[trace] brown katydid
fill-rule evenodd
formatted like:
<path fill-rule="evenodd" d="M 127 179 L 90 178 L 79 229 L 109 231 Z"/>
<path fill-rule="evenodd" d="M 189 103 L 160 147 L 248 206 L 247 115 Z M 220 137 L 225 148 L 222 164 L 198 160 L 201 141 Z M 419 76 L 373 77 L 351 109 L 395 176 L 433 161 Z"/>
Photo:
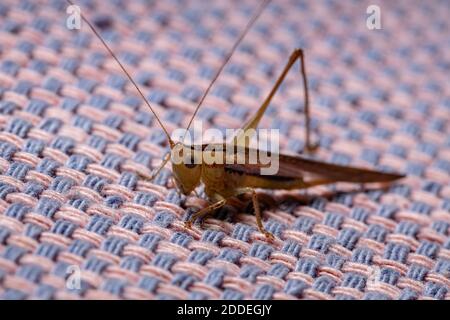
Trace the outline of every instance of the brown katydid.
<path fill-rule="evenodd" d="M 269 238 L 274 237 L 263 227 L 258 197 L 255 189 L 304 189 L 314 186 L 339 182 L 363 183 L 380 182 L 389 182 L 405 177 L 400 174 L 383 172 L 355 167 L 338 165 L 309 159 L 304 157 L 277 154 L 279 165 L 278 173 L 274 175 L 260 175 L 261 163 L 239 163 L 229 164 L 225 161 L 218 163 L 206 163 L 200 159 L 192 159 L 193 150 L 200 150 L 200 155 L 208 145 L 202 145 L 199 149 L 195 146 L 173 141 L 168 132 L 136 83 L 106 43 L 88 20 L 81 13 L 81 16 L 118 64 L 135 88 L 153 114 L 166 135 L 171 151 L 164 158 L 161 165 L 146 178 L 153 179 L 166 164 L 171 161 L 173 177 L 179 191 L 186 195 L 191 194 L 202 182 L 205 187 L 205 192 L 212 204 L 194 214 L 186 223 L 186 227 L 191 227 L 192 222 L 199 218 L 203 218 L 215 210 L 223 206 L 234 198 L 244 194 L 251 193 L 258 229 Z M 288 72 L 298 59 L 300 63 L 300 71 L 303 83 L 306 150 L 311 153 L 317 147 L 310 142 L 310 117 L 308 84 L 306 74 L 304 53 L 302 49 L 294 50 L 272 89 L 256 113 L 246 122 L 241 131 L 233 140 L 231 144 L 224 143 L 214 145 L 213 150 L 232 150 L 232 156 L 243 156 L 246 160 L 254 150 L 247 145 L 248 131 L 256 129 L 261 119 Z M 226 57 L 199 101 L 186 129 L 187 131 L 212 86 L 231 57 L 236 48 L 270 1 L 265 0 L 254 14 Z M 172 161 L 171 153 L 176 149 L 180 156 L 189 157 L 188 161 L 176 162 Z M 72 4 L 71 0 L 66 1 Z"/>

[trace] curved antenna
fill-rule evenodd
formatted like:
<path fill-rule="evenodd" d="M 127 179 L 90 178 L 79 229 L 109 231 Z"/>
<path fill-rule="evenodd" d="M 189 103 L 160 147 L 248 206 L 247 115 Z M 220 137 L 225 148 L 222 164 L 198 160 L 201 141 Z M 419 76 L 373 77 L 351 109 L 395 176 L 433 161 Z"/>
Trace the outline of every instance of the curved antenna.
<path fill-rule="evenodd" d="M 171 148 L 175 145 L 169 134 L 167 130 L 163 125 L 157 114 L 151 106 L 148 100 L 147 100 L 137 84 L 131 76 L 127 71 L 120 61 L 107 44 L 87 18 L 80 12 L 81 17 L 87 24 L 93 32 L 99 39 L 104 46 L 120 67 L 124 73 L 128 78 L 134 86 L 144 101 L 155 117 L 160 126 L 163 130 L 168 140 L 169 144 Z M 66 0 L 71 6 L 75 4 L 70 0 Z"/>
<path fill-rule="evenodd" d="M 250 29 L 255 22 L 262 13 L 270 1 L 271 0 L 264 0 L 247 24 L 245 28 L 240 35 L 227 55 L 224 61 L 220 67 L 217 71 L 204 93 L 196 107 L 196 108 L 189 122 L 185 132 L 185 137 L 200 107 L 204 101 L 214 83 L 215 83 L 222 71 L 231 58 L 234 52 L 238 46 Z"/>

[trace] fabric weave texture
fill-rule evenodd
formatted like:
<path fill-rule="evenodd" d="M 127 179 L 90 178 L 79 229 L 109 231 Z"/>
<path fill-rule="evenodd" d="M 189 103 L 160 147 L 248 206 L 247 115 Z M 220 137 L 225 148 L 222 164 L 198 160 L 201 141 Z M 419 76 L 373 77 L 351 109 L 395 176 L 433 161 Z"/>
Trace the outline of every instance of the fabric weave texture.
<path fill-rule="evenodd" d="M 407 177 L 391 185 L 361 186 L 343 183 L 300 191 L 260 191 L 277 205 L 263 209 L 264 226 L 276 237 L 272 243 L 258 231 L 252 210 L 227 207 L 188 230 L 183 223 L 196 211 L 208 204 L 203 194 L 180 197 L 174 186 L 169 165 L 152 181 L 143 180 L 159 164 L 168 147 L 163 132 L 122 71 L 83 21 L 80 30 L 67 29 L 66 0 L 1 0 L 0 11 L 0 299 L 450 299 L 450 85 L 450 5 L 448 1 L 379 1 L 382 30 L 369 30 L 366 25 L 368 1 L 273 1 L 240 45 L 199 112 L 204 128 L 238 128 L 261 104 L 294 48 L 304 48 L 311 100 L 313 139 L 321 144 L 314 157 L 331 162 L 405 173 Z M 215 1 L 173 0 L 164 1 L 82 0 L 77 3 L 143 90 L 169 131 L 186 126 L 198 101 L 225 56 L 259 4 L 257 0 Z M 260 127 L 280 129 L 281 152 L 300 155 L 304 147 L 303 90 L 297 65 L 290 73 L 261 122 Z"/>

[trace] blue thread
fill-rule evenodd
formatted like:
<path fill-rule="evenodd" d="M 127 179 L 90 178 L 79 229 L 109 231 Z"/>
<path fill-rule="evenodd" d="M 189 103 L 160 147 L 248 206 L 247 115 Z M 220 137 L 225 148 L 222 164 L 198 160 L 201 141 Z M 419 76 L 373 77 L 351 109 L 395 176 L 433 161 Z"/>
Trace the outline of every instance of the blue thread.
<path fill-rule="evenodd" d="M 162 169 L 160 172 L 153 181 L 154 184 L 157 184 L 161 186 L 165 186 L 167 183 L 171 176 L 171 171 L 170 171 L 167 169 Z M 173 192 L 172 193 L 173 195 Z"/>
<path fill-rule="evenodd" d="M 87 166 L 91 163 L 91 159 L 83 155 L 81 155 L 75 154 L 77 155 L 73 155 L 66 161 L 66 166 L 70 168 L 78 171 L 85 172 Z"/>
<path fill-rule="evenodd" d="M 54 294 L 56 290 L 55 288 L 49 285 L 40 285 L 37 289 L 35 295 L 38 299 L 47 300 L 53 299 Z"/>
<path fill-rule="evenodd" d="M 301 250 L 301 246 L 298 242 L 291 240 L 287 239 L 283 244 L 283 246 L 281 250 L 284 253 L 288 254 L 292 256 L 297 257 L 299 256 Z"/>
<path fill-rule="evenodd" d="M 14 103 L 10 101 L 0 101 L 0 114 L 7 115 L 11 115 L 14 111 L 14 110 L 18 108 L 18 106 Z"/>
<path fill-rule="evenodd" d="M 137 192 L 135 196 L 133 201 L 141 205 L 152 207 L 158 200 L 157 196 L 151 193 L 143 192 Z"/>
<path fill-rule="evenodd" d="M 442 285 L 432 282 L 427 282 L 425 285 L 424 294 L 435 299 L 444 300 L 449 288 L 445 287 L 447 286 Z"/>
<path fill-rule="evenodd" d="M 444 235 L 448 235 L 448 231 L 450 227 L 450 223 L 446 223 L 448 222 L 437 220 L 439 221 L 433 221 L 432 228 L 435 231 L 439 233 Z M 1 191 L 0 193 L 1 195 Z"/>
<path fill-rule="evenodd" d="M 416 264 L 412 264 L 409 268 L 407 273 L 407 277 L 417 281 L 424 281 L 426 274 L 427 276 L 428 271 L 426 268 L 420 265 Z"/>
<path fill-rule="evenodd" d="M 40 156 L 45 146 L 45 144 L 42 140 L 32 139 L 28 139 L 25 143 L 23 150 L 26 152 Z"/>
<path fill-rule="evenodd" d="M 99 136 L 93 135 L 89 137 L 88 144 L 91 147 L 98 150 L 98 151 L 102 152 L 105 150 L 106 146 L 108 143 L 105 138 Z"/>
<path fill-rule="evenodd" d="M 203 233 L 201 241 L 209 242 L 216 245 L 219 245 L 221 240 L 223 239 L 225 235 L 223 232 L 214 230 L 207 230 Z"/>
<path fill-rule="evenodd" d="M 142 289 L 151 293 L 154 293 L 157 287 L 160 282 L 160 280 L 156 278 L 148 276 L 145 276 L 139 281 L 138 286 L 138 287 Z"/>
<path fill-rule="evenodd" d="M 144 224 L 144 220 L 140 217 L 133 215 L 126 215 L 124 216 L 123 216 L 119 223 L 119 226 L 126 229 L 136 233 L 140 233 L 141 229 L 142 229 Z"/>
<path fill-rule="evenodd" d="M 399 272 L 389 268 L 382 268 L 380 271 L 379 280 L 386 283 L 391 285 L 395 285 L 397 282 L 400 276 L 400 274 Z"/>
<path fill-rule="evenodd" d="M 60 119 L 54 118 L 45 118 L 39 126 L 39 129 L 41 129 L 47 132 L 54 134 L 56 134 L 62 124 L 62 122 Z"/>
<path fill-rule="evenodd" d="M 212 269 L 212 271 L 211 269 L 206 277 L 205 276 L 204 282 L 209 285 L 216 287 L 220 287 L 222 285 L 224 278 L 226 274 L 225 270 L 221 269 Z"/>
<path fill-rule="evenodd" d="M 0 71 L 9 75 L 14 76 L 16 75 L 20 68 L 20 67 L 16 62 L 9 60 L 3 60 L 0 66 Z"/>
<path fill-rule="evenodd" d="M 102 284 L 101 288 L 102 290 L 110 293 L 114 295 L 120 296 L 122 293 L 124 289 L 126 282 L 126 281 L 118 279 L 108 279 Z"/>
<path fill-rule="evenodd" d="M 176 261 L 178 259 L 174 256 L 170 254 L 166 253 L 158 253 L 155 257 L 153 261 L 152 260 L 152 265 L 163 269 L 165 270 L 169 270 L 173 265 Z"/>
<path fill-rule="evenodd" d="M 91 243 L 83 240 L 77 239 L 75 239 L 70 245 L 68 249 L 69 252 L 76 255 L 83 257 L 85 257 L 91 248 L 92 248 L 95 246 Z"/>
<path fill-rule="evenodd" d="M 2 253 L 2 257 L 6 259 L 16 263 L 26 252 L 26 250 L 20 247 L 13 245 L 9 245 L 4 249 Z"/>
<path fill-rule="evenodd" d="M 194 276 L 184 273 L 179 273 L 175 275 L 172 280 L 171 283 L 172 284 L 181 288 L 181 289 L 188 290 L 191 285 L 196 281 L 196 278 Z"/>
<path fill-rule="evenodd" d="M 253 298 L 259 300 L 270 300 L 275 292 L 275 290 L 272 286 L 268 284 L 265 284 L 258 287 L 253 295 Z"/>
<path fill-rule="evenodd" d="M 250 235 L 253 230 L 253 228 L 249 226 L 244 224 L 239 223 L 237 224 L 236 224 L 233 230 L 232 235 L 233 238 L 246 242 L 248 242 Z"/>
<path fill-rule="evenodd" d="M 136 122 L 145 126 L 150 126 L 152 122 L 153 118 L 153 116 L 149 113 L 144 111 L 141 111 L 137 112 L 134 118 L 134 119 Z"/>
<path fill-rule="evenodd" d="M 353 229 L 343 229 L 339 234 L 337 239 L 337 243 L 350 250 L 352 250 L 356 244 L 360 236 L 359 232 Z"/>
<path fill-rule="evenodd" d="M 280 263 L 275 263 L 271 268 L 267 274 L 270 276 L 274 276 L 280 278 L 284 278 L 289 272 L 290 271 L 289 268 L 284 265 Z"/>
<path fill-rule="evenodd" d="M 31 211 L 31 208 L 22 203 L 13 203 L 6 209 L 5 214 L 6 216 L 14 218 L 20 221 L 22 220 L 25 215 L 26 214 Z"/>
<path fill-rule="evenodd" d="M 420 244 L 416 251 L 417 254 L 423 255 L 431 259 L 435 259 L 437 255 L 439 248 L 439 247 L 436 243 L 429 241 L 425 240 L 421 240 Z"/>
<path fill-rule="evenodd" d="M 418 224 L 412 222 L 406 221 L 401 221 L 396 227 L 395 232 L 398 233 L 406 235 L 411 237 L 415 237 L 420 227 Z"/>
<path fill-rule="evenodd" d="M 416 201 L 412 203 L 411 208 L 412 211 L 417 212 L 421 214 L 429 215 L 432 208 L 431 206 L 423 202 Z"/>
<path fill-rule="evenodd" d="M 450 260 L 442 258 L 443 259 L 439 259 L 436 264 L 434 270 L 438 273 L 440 273 L 446 276 L 448 276 L 450 273 Z"/>
<path fill-rule="evenodd" d="M 374 255 L 374 253 L 371 249 L 363 247 L 359 247 L 361 248 L 356 248 L 353 252 L 351 260 L 358 263 L 369 265 L 372 263 L 372 259 Z"/>
<path fill-rule="evenodd" d="M 191 262 L 196 263 L 201 265 L 205 265 L 213 256 L 213 254 L 207 251 L 199 250 L 196 250 L 192 251 L 188 259 L 188 262 Z"/>
<path fill-rule="evenodd" d="M 335 283 L 330 277 L 326 276 L 319 276 L 314 282 L 312 287 L 316 290 L 327 294 L 331 294 L 331 290 L 335 287 L 336 284 Z"/>
<path fill-rule="evenodd" d="M 257 267 L 252 265 L 243 265 L 240 270 L 240 272 L 239 276 L 244 279 L 252 283 L 255 283 L 256 279 L 257 276 L 263 273 L 263 271 Z"/>
<path fill-rule="evenodd" d="M 254 244 L 253 244 L 249 251 L 249 254 L 250 256 L 259 258 L 263 260 L 267 260 L 270 256 L 271 252 L 272 254 L 273 249 L 272 247 L 265 244 L 260 243 L 256 243 Z"/>
<path fill-rule="evenodd" d="M 350 217 L 358 221 L 365 223 L 369 215 L 369 213 L 365 208 L 359 207 L 353 207 L 351 211 Z"/>
<path fill-rule="evenodd" d="M 348 287 L 359 290 L 359 291 L 363 291 L 366 285 L 366 279 L 364 276 L 357 273 L 351 272 L 352 273 L 348 273 L 344 274 L 344 277 L 342 282 L 342 286 L 347 287 Z"/>
<path fill-rule="evenodd" d="M 17 93 L 25 96 L 29 96 L 31 89 L 32 91 L 33 85 L 31 82 L 27 81 L 19 80 L 17 84 L 13 89 L 13 91 Z"/>
<path fill-rule="evenodd" d="M 315 220 L 309 217 L 304 216 L 300 216 L 295 222 L 293 228 L 299 231 L 303 232 L 307 234 L 311 234 L 312 232 L 312 230 L 316 222 Z"/>
<path fill-rule="evenodd" d="M 173 214 L 167 211 L 161 211 L 156 214 L 154 219 L 153 222 L 161 227 L 166 228 L 173 222 L 175 218 L 174 218 Z"/>
<path fill-rule="evenodd" d="M 23 181 L 26 175 L 31 168 L 29 164 L 18 162 L 14 162 L 12 163 L 11 163 L 6 173 L 6 175 L 8 175 L 12 177 Z"/>
<path fill-rule="evenodd" d="M 221 299 L 226 300 L 241 300 L 245 297 L 244 296 L 241 292 L 231 289 L 225 289 L 222 294 Z"/>
<path fill-rule="evenodd" d="M 141 139 L 140 137 L 131 133 L 124 133 L 119 140 L 119 143 L 134 151 L 136 150 L 137 146 Z"/>
<path fill-rule="evenodd" d="M 36 255 L 45 257 L 49 259 L 54 261 L 55 260 L 57 255 L 61 250 L 62 248 L 56 245 L 48 243 L 41 243 L 36 250 Z"/>
<path fill-rule="evenodd" d="M 0 141 L 0 156 L 6 160 L 11 161 L 12 158 L 14 154 L 17 150 L 15 146 L 6 142 Z"/>
<path fill-rule="evenodd" d="M 165 201 L 172 203 L 176 205 L 180 205 L 181 201 L 180 194 L 175 190 L 170 190 L 167 194 L 165 198 Z"/>
<path fill-rule="evenodd" d="M 6 227 L 0 226 L 0 244 L 5 244 L 6 240 L 9 237 L 10 233 L 10 229 L 9 231 Z"/>
<path fill-rule="evenodd" d="M 143 247 L 149 250 L 150 251 L 154 251 L 156 248 L 161 238 L 159 235 L 153 234 L 149 233 L 151 234 L 144 234 L 140 239 L 138 244 Z"/>
<path fill-rule="evenodd" d="M 386 295 L 378 292 L 368 292 L 363 296 L 363 300 L 390 300 L 389 296 Z"/>
<path fill-rule="evenodd" d="M 383 203 L 377 212 L 377 215 L 379 215 L 386 218 L 391 219 L 393 218 L 398 209 L 397 207 L 393 205 L 384 204 Z"/>
<path fill-rule="evenodd" d="M 61 205 L 62 204 L 58 201 L 46 197 L 42 197 L 39 201 L 36 207 L 36 209 L 37 213 L 41 214 L 46 217 L 51 218 L 52 218 L 54 214 L 58 211 Z"/>
<path fill-rule="evenodd" d="M 87 261 L 85 262 L 83 266 L 87 271 L 91 271 L 95 273 L 100 274 L 104 271 L 109 264 L 108 262 L 95 257 L 89 257 Z"/>
<path fill-rule="evenodd" d="M 111 128 L 118 129 L 119 129 L 123 122 L 123 117 L 116 115 L 110 115 L 112 116 L 108 116 L 103 122 L 103 124 Z"/>
<path fill-rule="evenodd" d="M 310 203 L 311 207 L 315 209 L 320 211 L 324 211 L 325 207 L 327 203 L 327 199 L 326 199 L 322 197 L 317 197 Z M 307 219 L 311 219 L 313 218 L 309 218 Z"/>
<path fill-rule="evenodd" d="M 117 237 L 109 237 L 103 241 L 101 247 L 101 249 L 106 251 L 115 255 L 121 255 L 122 252 L 124 247 L 127 243 L 128 242 L 124 239 Z"/>
<path fill-rule="evenodd" d="M 56 191 L 60 193 L 65 193 L 69 191 L 69 190 L 75 183 L 72 179 L 65 177 L 61 176 L 57 176 L 52 182 L 50 186 L 50 189 Z"/>
<path fill-rule="evenodd" d="M 314 234 L 311 238 L 308 244 L 308 248 L 311 249 L 318 251 L 322 253 L 326 253 L 331 245 L 333 240 L 330 238 L 324 235 L 318 234 Z"/>
<path fill-rule="evenodd" d="M 63 83 L 55 78 L 51 77 L 52 78 L 46 78 L 43 83 L 42 86 L 45 90 L 58 94 L 60 91 L 63 85 Z"/>
<path fill-rule="evenodd" d="M 404 288 L 406 289 L 403 289 L 398 299 L 401 300 L 417 300 L 419 296 L 417 292 L 409 288 Z"/>
<path fill-rule="evenodd" d="M 387 233 L 386 229 L 379 225 L 370 225 L 368 229 L 364 235 L 364 237 L 380 242 L 383 242 L 385 238 Z"/>
<path fill-rule="evenodd" d="M 52 227 L 51 232 L 62 235 L 66 237 L 71 237 L 71 236 L 77 227 L 75 224 L 69 221 L 61 219 L 58 219 Z"/>
<path fill-rule="evenodd" d="M 324 219 L 324 224 L 336 229 L 339 229 L 343 221 L 343 217 L 341 214 L 335 213 L 327 213 Z"/>
<path fill-rule="evenodd" d="M 217 258 L 218 259 L 227 261 L 231 263 L 237 263 L 242 255 L 242 254 L 240 251 L 233 249 L 226 248 L 221 250 Z"/>
<path fill-rule="evenodd" d="M 83 186 L 87 187 L 96 191 L 97 192 L 101 192 L 101 191 L 107 182 L 104 178 L 90 174 L 85 179 L 83 183 Z"/>
<path fill-rule="evenodd" d="M 407 246 L 395 243 L 390 242 L 385 246 L 384 257 L 385 258 L 391 260 L 397 261 L 403 263 L 405 263 L 407 256 L 408 255 L 410 250 Z"/>
<path fill-rule="evenodd" d="M 143 262 L 140 258 L 132 256 L 127 256 L 123 258 L 120 263 L 120 267 L 124 269 L 129 270 L 133 272 L 139 272 L 140 269 L 143 263 Z"/>
<path fill-rule="evenodd" d="M 113 195 L 107 197 L 104 202 L 106 206 L 113 208 L 113 209 L 117 209 L 123 204 L 125 200 L 122 197 Z"/>
<path fill-rule="evenodd" d="M 9 194 L 17 191 L 16 188 L 8 184 L 1 182 L 0 183 L 0 199 L 5 200 L 5 197 Z"/>
<path fill-rule="evenodd" d="M 289 279 L 286 283 L 286 284 L 284 288 L 284 292 L 287 294 L 289 294 L 296 297 L 301 297 L 302 293 L 303 295 L 304 290 L 308 288 L 308 286 L 302 281 L 294 279 Z"/>
<path fill-rule="evenodd" d="M 67 154 L 71 152 L 71 151 L 75 145 L 75 141 L 71 138 L 62 136 L 58 136 L 51 144 L 50 147 L 56 149 L 57 149 Z"/>
<path fill-rule="evenodd" d="M 101 165 L 109 169 L 119 171 L 119 169 L 124 159 L 118 155 L 114 154 L 106 154 L 101 162 Z"/>
<path fill-rule="evenodd" d="M 87 209 L 89 205 L 89 201 L 87 199 L 81 198 L 73 198 L 69 200 L 69 205 L 81 211 L 85 212 Z"/>
<path fill-rule="evenodd" d="M 40 279 L 41 276 L 43 272 L 41 268 L 39 266 L 33 265 L 22 265 L 24 266 L 20 266 L 16 273 L 16 275 L 27 280 L 31 282 L 37 283 Z"/>
<path fill-rule="evenodd" d="M 78 115 L 76 115 L 72 118 L 74 118 L 73 123 L 72 121 L 73 126 L 80 128 L 87 133 L 90 134 L 92 130 L 93 125 L 93 121 L 90 119 L 84 116 Z"/>
<path fill-rule="evenodd" d="M 331 253 L 326 256 L 326 264 L 331 267 L 335 269 L 341 269 L 345 261 L 345 259 L 338 255 L 333 253 Z"/>
<path fill-rule="evenodd" d="M 35 99 L 31 99 L 31 101 L 30 101 L 25 109 L 25 111 L 33 114 L 38 116 L 42 116 L 47 108 L 49 106 L 47 102 L 40 100 Z"/>
<path fill-rule="evenodd" d="M 24 233 L 24 235 L 31 238 L 35 240 L 39 240 L 38 239 L 41 234 L 43 230 L 42 228 L 34 224 L 27 224 Z"/>
<path fill-rule="evenodd" d="M 295 271 L 301 272 L 306 274 L 312 277 L 316 276 L 319 265 L 317 261 L 310 258 L 300 258 L 297 263 Z"/>
<path fill-rule="evenodd" d="M 101 235 L 105 235 L 109 228 L 113 225 L 113 221 L 109 218 L 101 215 L 95 214 L 97 215 L 92 216 L 86 228 L 89 231 L 97 233 Z"/>
<path fill-rule="evenodd" d="M 25 138 L 32 127 L 32 125 L 28 122 L 22 119 L 18 118 L 13 118 L 9 123 L 7 126 L 6 131 L 16 135 L 22 138 Z"/>
<path fill-rule="evenodd" d="M 2 299 L 7 300 L 25 300 L 27 296 L 25 293 L 14 289 L 6 289 L 2 297 Z"/>
<path fill-rule="evenodd" d="M 124 172 L 121 176 L 119 182 L 119 184 L 128 188 L 131 190 L 134 190 L 137 184 L 138 179 L 136 174 L 132 172 Z"/>

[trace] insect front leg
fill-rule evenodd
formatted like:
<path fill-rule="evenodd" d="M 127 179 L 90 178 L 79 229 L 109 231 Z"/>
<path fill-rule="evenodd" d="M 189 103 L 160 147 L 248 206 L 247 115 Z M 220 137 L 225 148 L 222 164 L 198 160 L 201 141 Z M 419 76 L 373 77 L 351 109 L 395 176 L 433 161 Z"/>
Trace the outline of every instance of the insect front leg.
<path fill-rule="evenodd" d="M 199 218 L 203 218 L 209 214 L 222 207 L 226 203 L 226 199 L 221 199 L 206 207 L 197 212 L 193 215 L 191 217 L 187 222 L 186 220 L 185 226 L 190 229 L 192 227 L 192 223 L 198 219 Z"/>

